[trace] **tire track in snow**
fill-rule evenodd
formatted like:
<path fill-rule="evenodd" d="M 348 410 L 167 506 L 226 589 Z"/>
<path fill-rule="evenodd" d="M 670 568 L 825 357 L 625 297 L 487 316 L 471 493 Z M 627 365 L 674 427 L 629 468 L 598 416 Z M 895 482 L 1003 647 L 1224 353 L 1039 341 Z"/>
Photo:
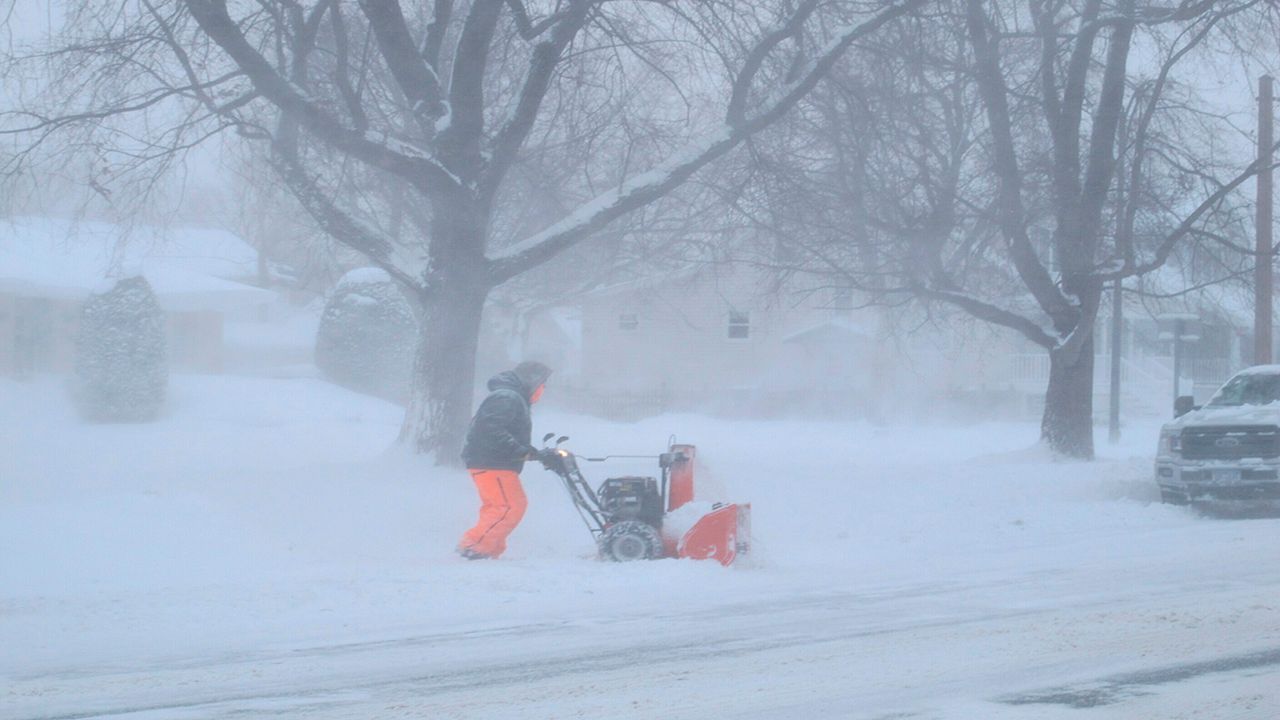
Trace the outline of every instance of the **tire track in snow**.
<path fill-rule="evenodd" d="M 1238 672 L 1280 665 L 1280 647 L 1241 655 L 1222 657 L 1207 661 L 1175 665 L 1137 672 L 1108 676 L 1089 683 L 1079 683 L 1005 697 L 999 701 L 1011 705 L 1028 705 L 1039 704 L 1062 705 L 1079 709 L 1115 704 L 1142 692 L 1145 688 L 1176 683 L 1211 674 Z"/>
<path fill-rule="evenodd" d="M 996 622 L 1048 613 L 1052 610 L 1020 610 L 863 629 L 826 633 L 820 637 L 795 633 L 757 637 L 699 638 L 676 644 L 668 640 L 624 647 L 612 646 L 558 658 L 526 660 L 388 679 L 356 681 L 338 680 L 320 685 L 311 684 L 283 685 L 260 690 L 234 692 L 216 691 L 216 696 L 184 701 L 132 704 L 102 709 L 24 717 L 20 720 L 82 720 L 153 712 L 187 710 L 238 703 L 341 695 L 355 691 L 401 690 L 410 695 L 420 697 L 440 693 L 473 690 L 492 690 L 506 686 L 534 683 L 578 672 L 601 673 L 652 665 L 658 657 L 663 664 L 728 658 L 802 646 L 817 646 L 873 637 Z"/>
<path fill-rule="evenodd" d="M 903 601 L 935 601 L 942 597 L 1009 586 L 1008 578 L 1001 582 L 966 584 L 921 584 L 856 593 L 825 594 L 798 599 L 735 603 L 685 612 L 485 628 L 395 639 L 310 647 L 283 652 L 169 663 L 160 671 L 141 669 L 103 674 L 59 673 L 29 679 L 58 686 L 76 680 L 97 688 L 81 695 L 109 695 L 112 686 L 130 693 L 146 692 L 150 685 L 184 688 L 185 699 L 154 702 L 98 701 L 95 708 L 19 716 L 24 720 L 75 720 L 297 698 L 336 695 L 357 691 L 400 691 L 418 697 L 441 693 L 537 682 L 576 672 L 606 672 L 652 663 L 657 656 L 665 664 L 739 656 L 801 646 L 846 642 L 856 639 L 1007 620 L 1054 611 L 1046 608 L 939 615 L 925 621 L 903 621 Z M 446 646 L 513 641 L 528 648 L 525 655 L 513 661 L 495 662 L 491 651 L 462 667 L 406 674 L 406 667 L 443 663 L 440 658 L 424 658 L 421 653 L 450 652 Z M 362 658 L 379 658 L 387 671 L 376 677 L 351 677 Z M 310 683 L 271 678 L 271 670 L 285 667 L 315 676 Z M 227 680 L 265 674 L 254 689 L 227 687 Z M 709 620 L 720 620 L 734 618 L 731 628 L 707 624 Z M 814 627 L 828 628 L 821 636 L 814 637 Z M 756 624 L 762 616 L 770 621 L 763 629 Z M 221 675 L 221 687 L 202 689 L 200 685 L 217 684 Z M 650 636 L 642 643 L 634 643 L 640 633 Z M 655 635 L 654 626 L 666 629 Z"/>
<path fill-rule="evenodd" d="M 1131 616 L 1152 615 L 1167 600 L 1238 599 L 1239 587 L 1216 585 L 1152 597 L 1150 584 L 1137 591 L 1086 597 L 1057 596 L 1058 603 L 1023 607 L 991 606 L 991 591 L 1034 585 L 1044 591 L 1045 575 L 986 583 L 906 586 L 859 593 L 832 593 L 782 601 L 778 598 L 706 607 L 695 611 L 494 627 L 209 659 L 94 675 L 45 675 L 10 689 L 8 700 L 30 700 L 12 716 L 26 720 L 74 720 L 150 713 L 162 718 L 189 714 L 200 718 L 253 715 L 250 705 L 276 708 L 259 714 L 293 712 L 305 717 L 391 701 L 437 707 L 443 696 L 483 699 L 496 693 L 519 697 L 527 691 L 574 683 L 584 686 L 637 669 L 672 674 L 689 667 L 745 657 L 744 664 L 765 667 L 777 657 L 809 657 L 820 651 L 835 658 L 858 650 L 867 644 L 911 646 L 925 652 L 944 650 L 951 635 L 983 636 L 1077 620 L 1080 613 L 1103 615 L 1123 610 Z M 1063 591 L 1079 578 L 1052 577 Z M 970 681 L 986 670 L 963 669 Z"/>

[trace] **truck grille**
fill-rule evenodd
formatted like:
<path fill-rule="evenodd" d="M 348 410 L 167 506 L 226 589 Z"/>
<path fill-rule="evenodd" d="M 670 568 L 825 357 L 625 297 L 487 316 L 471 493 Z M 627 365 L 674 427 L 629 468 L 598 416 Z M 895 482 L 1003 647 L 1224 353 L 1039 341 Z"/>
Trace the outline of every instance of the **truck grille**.
<path fill-rule="evenodd" d="M 1184 429 L 1181 436 L 1182 456 L 1187 459 L 1198 460 L 1223 459 L 1228 460 L 1248 458 L 1272 458 L 1280 456 L 1280 429 L 1275 426 L 1221 426 L 1217 427 L 1192 427 Z"/>

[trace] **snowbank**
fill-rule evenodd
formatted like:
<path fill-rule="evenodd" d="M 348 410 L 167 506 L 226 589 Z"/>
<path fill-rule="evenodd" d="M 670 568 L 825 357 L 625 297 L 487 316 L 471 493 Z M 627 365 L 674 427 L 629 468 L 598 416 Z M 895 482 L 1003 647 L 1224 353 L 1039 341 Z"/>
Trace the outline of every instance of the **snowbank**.
<path fill-rule="evenodd" d="M 620 565 L 597 562 L 591 540 L 553 476 L 530 464 L 524 475 L 531 508 L 503 560 L 464 562 L 451 549 L 478 509 L 468 477 L 394 448 L 401 410 L 314 380 L 177 376 L 167 417 L 153 425 L 93 426 L 79 424 L 56 384 L 0 382 L 0 671 L 0 677 L 35 678 L 110 669 L 179 668 L 196 657 L 256 657 L 262 653 L 463 633 L 476 637 L 508 627 L 580 628 L 585 639 L 595 618 L 620 618 L 646 638 L 677 617 L 704 617 L 707 629 L 753 607 L 833 597 L 889 598 L 962 587 L 972 608 L 1026 608 L 1117 592 L 1160 598 L 1167 588 L 1219 582 L 1244 567 L 1274 567 L 1276 520 L 1215 523 L 1153 502 L 1149 465 L 1157 428 L 1128 428 L 1126 442 L 1095 463 L 1058 462 L 1034 450 L 1037 429 L 1029 424 L 880 428 L 851 423 L 733 422 L 675 415 L 624 426 L 566 414 L 535 413 L 535 431 L 572 434 L 569 447 L 585 455 L 658 453 L 671 434 L 698 445 L 706 492 L 753 503 L 753 562 L 743 568 L 676 560 Z M 657 474 L 656 459 L 584 465 L 593 483 L 608 475 Z M 731 632 L 757 622 L 744 615 Z"/>

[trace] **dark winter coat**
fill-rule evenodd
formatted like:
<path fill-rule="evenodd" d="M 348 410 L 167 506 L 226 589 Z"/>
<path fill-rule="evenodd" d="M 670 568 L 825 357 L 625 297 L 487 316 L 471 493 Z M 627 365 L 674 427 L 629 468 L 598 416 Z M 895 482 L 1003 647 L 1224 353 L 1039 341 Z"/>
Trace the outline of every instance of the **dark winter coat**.
<path fill-rule="evenodd" d="M 480 405 L 467 432 L 461 456 L 468 468 L 499 469 L 520 472 L 523 468 L 525 458 L 536 449 L 531 444 L 531 418 L 529 398 L 536 388 L 528 388 L 514 372 L 509 371 L 497 374 L 487 382 L 491 393 Z"/>

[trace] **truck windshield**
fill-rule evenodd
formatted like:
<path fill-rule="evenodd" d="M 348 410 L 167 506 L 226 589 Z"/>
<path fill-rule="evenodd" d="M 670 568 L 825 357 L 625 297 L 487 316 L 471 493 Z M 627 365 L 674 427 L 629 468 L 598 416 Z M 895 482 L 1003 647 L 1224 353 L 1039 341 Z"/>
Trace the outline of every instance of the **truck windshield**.
<path fill-rule="evenodd" d="M 1247 374 L 1237 376 L 1228 381 L 1213 397 L 1209 402 L 1210 406 L 1266 405 L 1280 401 L 1280 375 L 1272 374 Z"/>

